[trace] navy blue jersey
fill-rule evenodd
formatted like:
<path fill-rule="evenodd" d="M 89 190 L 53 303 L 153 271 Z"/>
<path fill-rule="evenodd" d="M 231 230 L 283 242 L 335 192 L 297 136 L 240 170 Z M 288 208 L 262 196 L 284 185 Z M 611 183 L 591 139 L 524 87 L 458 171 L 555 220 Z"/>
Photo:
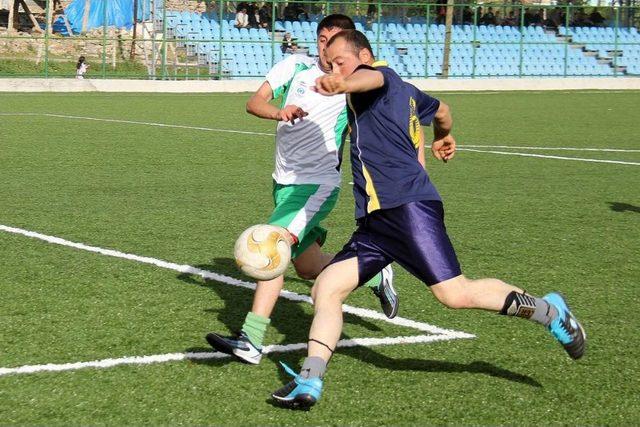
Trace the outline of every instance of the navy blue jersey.
<path fill-rule="evenodd" d="M 389 67 L 381 66 L 374 68 L 384 75 L 384 84 L 381 88 L 363 93 L 353 93 L 348 96 L 348 115 L 351 131 L 351 158 L 357 219 L 379 209 L 390 209 L 413 201 L 440 200 L 440 196 L 417 158 L 416 151 L 420 139 L 421 125 L 429 125 L 438 110 L 440 103 L 404 81 Z M 364 68 L 375 69 L 367 65 L 361 65 L 358 69 Z"/>

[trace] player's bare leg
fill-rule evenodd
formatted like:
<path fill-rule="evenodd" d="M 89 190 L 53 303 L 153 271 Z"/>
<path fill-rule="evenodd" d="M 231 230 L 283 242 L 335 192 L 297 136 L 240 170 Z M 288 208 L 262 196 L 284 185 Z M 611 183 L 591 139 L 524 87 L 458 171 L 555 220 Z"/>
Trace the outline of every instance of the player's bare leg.
<path fill-rule="evenodd" d="M 268 281 L 257 281 L 251 310 L 246 316 L 240 331 L 232 336 L 223 336 L 213 332 L 206 335 L 207 342 L 216 350 L 233 355 L 242 361 L 253 364 L 257 364 L 261 361 L 263 341 L 268 327 L 271 321 L 270 317 L 278 300 L 280 293 L 284 286 L 284 275 Z M 301 278 L 306 279 L 314 279 L 331 260 L 334 255 L 323 254 L 318 244 L 314 243 L 292 262 Z"/>
<path fill-rule="evenodd" d="M 397 314 L 399 306 L 399 298 L 393 286 L 393 273 L 391 266 L 387 266 L 370 280 L 363 284 L 364 287 L 370 288 L 380 301 L 382 311 L 389 318 L 393 318 Z M 334 255 L 332 254 L 323 253 L 319 244 L 315 242 L 297 258 L 293 262 L 295 268 L 298 276 L 303 279 L 312 280 L 316 278 L 332 260 Z"/>
<path fill-rule="evenodd" d="M 506 297 L 512 292 L 523 293 L 523 290 L 497 279 L 487 279 L 471 280 L 461 275 L 445 281 L 444 281 L 430 287 L 435 297 L 443 304 L 451 308 L 472 308 L 496 311 L 500 311 L 504 305 Z"/>
<path fill-rule="evenodd" d="M 323 253 L 319 244 L 316 242 L 310 246 L 292 262 L 299 277 L 306 280 L 314 280 L 330 262 L 333 258 L 334 254 Z"/>
<path fill-rule="evenodd" d="M 527 294 L 521 289 L 497 279 L 485 279 L 473 280 L 461 275 L 429 287 L 439 301 L 450 308 L 463 309 L 482 309 L 498 312 L 503 315 L 521 317 L 541 324 L 547 328 L 550 332 L 563 346 L 571 358 L 578 359 L 584 355 L 586 334 L 584 330 L 570 310 L 564 298 L 559 293 L 550 293 L 541 298 Z"/>
<path fill-rule="evenodd" d="M 328 266 L 319 276 L 312 290 L 312 296 L 314 300 L 314 317 L 309 335 L 308 350 L 308 356 L 305 360 L 299 375 L 283 364 L 284 369 L 296 378 L 272 394 L 275 401 L 284 406 L 296 408 L 309 408 L 320 398 L 322 390 L 322 378 L 342 332 L 343 321 L 342 304 L 347 297 L 358 285 L 358 260 L 354 257 Z"/>

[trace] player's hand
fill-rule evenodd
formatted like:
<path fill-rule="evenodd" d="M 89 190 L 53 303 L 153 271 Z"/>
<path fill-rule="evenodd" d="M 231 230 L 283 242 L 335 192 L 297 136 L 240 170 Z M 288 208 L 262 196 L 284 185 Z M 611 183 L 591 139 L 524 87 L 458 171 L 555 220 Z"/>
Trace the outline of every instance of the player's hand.
<path fill-rule="evenodd" d="M 314 90 L 319 93 L 326 96 L 345 93 L 347 90 L 347 84 L 344 77 L 339 74 L 327 74 L 316 79 L 316 85 Z"/>
<path fill-rule="evenodd" d="M 454 157 L 456 149 L 456 142 L 453 136 L 449 134 L 441 138 L 437 139 L 433 141 L 431 149 L 433 154 L 436 159 L 446 162 Z"/>
<path fill-rule="evenodd" d="M 303 109 L 295 105 L 287 105 L 278 112 L 278 120 L 282 121 L 289 122 L 294 125 L 296 118 L 301 120 L 309 114 L 303 110 Z"/>

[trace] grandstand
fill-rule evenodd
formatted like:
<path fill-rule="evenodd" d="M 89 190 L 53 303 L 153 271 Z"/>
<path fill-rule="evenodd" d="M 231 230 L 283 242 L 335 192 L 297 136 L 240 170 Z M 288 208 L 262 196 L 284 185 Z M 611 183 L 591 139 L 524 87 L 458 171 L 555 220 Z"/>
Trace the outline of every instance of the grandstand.
<path fill-rule="evenodd" d="M 19 65 L 0 67 L 0 75 L 49 76 L 69 76 L 62 66 L 48 66 L 68 62 L 67 69 L 72 69 L 78 51 L 102 66 L 101 77 L 195 79 L 254 79 L 263 77 L 272 65 L 289 55 L 281 50 L 284 32 L 290 32 L 298 47 L 297 54 L 317 56 L 316 29 L 324 10 L 320 5 L 309 12 L 309 20 L 274 20 L 270 22 L 271 31 L 264 28 L 236 28 L 231 6 L 223 7 L 224 2 L 206 2 L 216 8 L 209 8 L 186 1 L 138 0 L 137 7 L 138 30 L 133 34 L 133 0 L 110 2 L 103 0 L 66 0 L 64 9 L 51 16 L 52 39 L 46 39 L 44 17 L 37 15 L 40 24 L 30 32 L 0 34 L 0 52 Z M 469 25 L 458 19 L 451 29 L 448 77 L 456 78 L 640 76 L 640 36 L 633 19 L 615 20 L 612 7 L 608 13 L 610 25 L 627 25 L 618 27 L 557 26 Z M 374 19 L 353 11 L 356 28 L 367 35 L 378 58 L 386 60 L 405 79 L 442 76 L 445 50 L 445 25 L 436 22 L 435 5 L 426 5 L 427 14 L 413 10 L 413 17 L 392 8 Z M 618 12 L 616 16 L 635 16 L 635 8 Z M 30 56 L 34 66 L 18 63 Z M 571 18 L 573 7 L 567 6 L 566 15 Z M 91 13 L 84 13 L 86 4 L 91 4 Z M 7 7 L 8 0 L 1 0 L 0 7 Z M 520 6 L 521 17 L 526 8 Z M 37 65 L 44 60 L 44 67 Z"/>
<path fill-rule="evenodd" d="M 520 27 L 453 25 L 449 77 L 551 76 L 612 76 L 619 73 L 640 74 L 640 35 L 635 28 L 620 28 L 617 35 L 613 28 L 560 27 L 558 31 L 546 31 L 539 26 Z M 234 27 L 234 21 L 187 11 L 167 11 L 167 37 L 177 39 L 177 47 L 185 48 L 189 55 L 197 56 L 199 63 L 209 65 L 212 75 L 217 71 L 229 78 L 252 78 L 263 76 L 272 64 L 287 56 L 281 52 L 279 43 L 284 32 L 290 32 L 302 48 L 300 53 L 316 56 L 315 31 L 319 17 L 313 17 L 313 22 L 275 21 L 273 35 L 262 29 L 238 29 Z M 388 20 L 384 23 L 373 23 L 368 30 L 361 21 L 356 23 L 357 29 L 364 32 L 370 40 L 377 56 L 387 61 L 401 76 L 409 78 L 437 76 L 442 73 L 445 25 L 414 23 L 404 24 Z"/>

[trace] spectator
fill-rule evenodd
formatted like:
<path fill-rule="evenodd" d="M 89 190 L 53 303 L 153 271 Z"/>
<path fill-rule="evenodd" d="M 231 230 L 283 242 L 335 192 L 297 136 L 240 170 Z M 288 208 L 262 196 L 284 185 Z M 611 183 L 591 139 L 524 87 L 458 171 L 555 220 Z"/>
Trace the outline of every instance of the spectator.
<path fill-rule="evenodd" d="M 590 22 L 591 20 L 592 25 L 598 27 L 603 26 L 605 19 L 596 8 L 594 8 L 589 16 Z"/>
<path fill-rule="evenodd" d="M 475 21 L 477 25 L 481 25 L 482 18 L 483 14 L 483 10 L 482 7 L 477 7 L 475 10 Z"/>
<path fill-rule="evenodd" d="M 484 25 L 496 25 L 496 17 L 493 11 L 493 7 L 489 7 L 488 10 L 482 18 L 480 23 Z"/>
<path fill-rule="evenodd" d="M 583 8 L 580 8 L 575 14 L 572 23 L 573 26 L 591 26 L 591 22 L 585 13 Z"/>
<path fill-rule="evenodd" d="M 248 21 L 249 27 L 254 28 L 259 28 L 259 26 L 260 20 L 258 10 L 259 12 L 259 8 L 256 2 L 253 2 L 250 6 L 248 10 Z"/>
<path fill-rule="evenodd" d="M 437 0 L 437 14 L 436 23 L 440 25 L 441 24 L 445 24 L 446 20 L 446 6 L 447 0 Z"/>
<path fill-rule="evenodd" d="M 247 28 L 249 25 L 249 19 L 246 8 L 242 8 L 236 15 L 236 19 L 235 26 L 237 28 Z"/>
<path fill-rule="evenodd" d="M 293 4 L 292 3 L 288 3 L 284 10 L 283 18 L 287 21 L 292 21 L 296 20 L 296 10 Z"/>
<path fill-rule="evenodd" d="M 503 19 L 502 24 L 504 26 L 517 26 L 518 24 L 518 19 L 516 16 L 514 11 L 513 10 L 508 13 L 508 15 Z"/>
<path fill-rule="evenodd" d="M 550 12 L 546 23 L 547 27 L 556 28 L 563 24 L 563 17 L 562 10 L 558 7 L 556 7 Z"/>
<path fill-rule="evenodd" d="M 281 49 L 283 54 L 289 53 L 293 53 L 297 50 L 297 46 L 289 32 L 286 32 L 282 42 Z"/>
<path fill-rule="evenodd" d="M 463 9 L 462 18 L 462 23 L 466 25 L 472 25 L 473 23 L 473 13 L 472 9 L 468 6 L 467 6 Z"/>
<path fill-rule="evenodd" d="M 304 22 L 308 22 L 309 20 L 309 16 L 303 5 L 299 5 L 296 9 L 296 16 L 298 21 Z"/>
<path fill-rule="evenodd" d="M 243 1 L 244 2 L 239 2 L 236 8 L 236 13 L 240 12 L 243 9 L 247 10 L 249 9 L 249 5 L 248 3 Z"/>
<path fill-rule="evenodd" d="M 535 16 L 530 8 L 528 8 L 525 10 L 524 19 L 524 26 L 528 26 L 533 25 L 533 23 Z"/>
<path fill-rule="evenodd" d="M 76 78 L 79 79 L 84 79 L 84 76 L 88 70 L 89 66 L 90 65 L 85 62 L 85 58 L 84 56 L 80 56 L 78 60 L 78 62 L 76 66 Z"/>
<path fill-rule="evenodd" d="M 270 32 L 270 28 L 272 19 L 270 14 L 270 10 L 266 3 L 259 10 L 258 15 L 259 13 L 259 26 L 266 29 Z"/>
<path fill-rule="evenodd" d="M 530 25 L 537 26 L 542 26 L 544 22 L 544 11 L 543 9 L 539 9 L 539 11 L 532 16 Z"/>
<path fill-rule="evenodd" d="M 373 2 L 376 0 L 369 0 L 369 4 L 367 10 L 367 19 L 368 21 L 372 21 L 376 19 L 377 17 L 377 7 L 375 3 Z"/>

